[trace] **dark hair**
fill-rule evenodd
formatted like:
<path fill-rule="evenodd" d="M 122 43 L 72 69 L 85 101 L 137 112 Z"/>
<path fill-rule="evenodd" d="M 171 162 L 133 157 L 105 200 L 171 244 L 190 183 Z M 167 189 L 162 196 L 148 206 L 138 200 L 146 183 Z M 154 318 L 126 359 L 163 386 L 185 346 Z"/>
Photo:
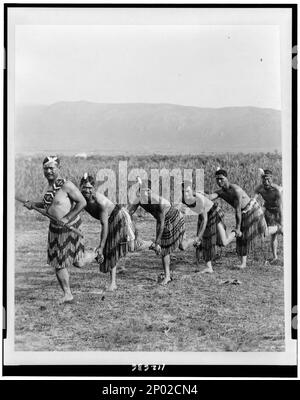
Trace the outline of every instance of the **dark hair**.
<path fill-rule="evenodd" d="M 182 191 L 186 190 L 188 187 L 191 187 L 192 191 L 193 189 L 193 182 L 189 180 L 186 180 L 182 182 Z"/>
<path fill-rule="evenodd" d="M 220 169 L 215 172 L 215 176 L 223 175 L 223 176 L 227 177 L 227 172 L 225 170 L 221 169 Z"/>
<path fill-rule="evenodd" d="M 146 188 L 151 189 L 152 184 L 150 179 L 144 179 L 146 180 L 142 180 L 142 184 L 140 186 L 141 188 L 146 189 Z"/>
<path fill-rule="evenodd" d="M 184 190 L 185 191 L 189 186 L 194 192 L 193 183 L 193 182 L 189 180 L 186 180 L 182 182 L 182 203 L 188 206 L 190 206 L 190 205 L 186 203 L 185 198 Z"/>
<path fill-rule="evenodd" d="M 81 178 L 80 185 L 81 186 L 86 183 L 90 183 L 93 186 L 95 186 L 95 181 L 93 176 L 89 175 L 85 176 L 87 177 L 84 176 Z"/>
<path fill-rule="evenodd" d="M 272 171 L 267 169 L 264 170 L 264 175 L 262 176 L 268 175 L 272 175 Z"/>

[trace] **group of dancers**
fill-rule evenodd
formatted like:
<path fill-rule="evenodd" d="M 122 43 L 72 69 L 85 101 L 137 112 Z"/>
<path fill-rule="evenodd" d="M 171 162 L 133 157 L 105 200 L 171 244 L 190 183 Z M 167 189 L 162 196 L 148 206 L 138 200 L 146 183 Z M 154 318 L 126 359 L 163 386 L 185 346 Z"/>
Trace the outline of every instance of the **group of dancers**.
<path fill-rule="evenodd" d="M 28 201 L 24 204 L 28 209 L 41 208 L 51 217 L 49 228 L 47 254 L 48 262 L 54 269 L 59 283 L 63 291 L 63 296 L 59 303 L 71 302 L 73 298 L 70 286 L 68 269 L 71 265 L 82 269 L 88 262 L 97 261 L 101 272 L 110 273 L 109 291 L 117 290 L 116 277 L 118 261 L 129 253 L 151 249 L 161 258 L 164 272 L 159 284 L 166 285 L 172 281 L 170 270 L 170 255 L 177 249 L 184 250 L 195 246 L 197 262 L 200 266 L 202 256 L 206 265 L 201 273 L 213 273 L 212 263 L 216 256 L 217 246 L 226 246 L 236 239 L 236 250 L 240 260 L 239 268 L 246 268 L 247 256 L 254 245 L 256 239 L 271 235 L 272 264 L 277 262 L 277 235 L 283 233 L 282 216 L 282 189 L 273 182 L 271 170 L 261 170 L 261 183 L 256 189 L 253 199 L 239 186 L 230 182 L 225 169 L 219 169 L 214 173 L 219 189 L 210 194 L 195 191 L 191 181 L 183 181 L 182 186 L 182 203 L 198 215 L 195 237 L 188 238 L 186 234 L 184 216 L 179 207 L 174 205 L 151 189 L 151 180 L 143 181 L 139 179 L 134 199 L 128 207 L 114 203 L 97 189 L 94 177 L 86 173 L 82 177 L 79 188 L 69 180 L 62 178 L 60 159 L 56 156 L 48 156 L 43 161 L 43 171 L 49 185 L 41 202 Z M 85 251 L 83 240 L 72 228 L 79 229 L 82 222 L 80 214 L 84 209 L 101 224 L 99 247 L 91 251 Z M 138 227 L 133 222 L 132 217 L 139 206 L 156 219 L 156 232 L 154 241 L 143 241 L 139 236 Z M 228 233 L 224 220 L 224 212 L 215 200 L 219 198 L 228 203 L 235 210 L 235 227 Z M 261 207 L 257 201 L 258 195 L 263 198 L 265 206 Z"/>

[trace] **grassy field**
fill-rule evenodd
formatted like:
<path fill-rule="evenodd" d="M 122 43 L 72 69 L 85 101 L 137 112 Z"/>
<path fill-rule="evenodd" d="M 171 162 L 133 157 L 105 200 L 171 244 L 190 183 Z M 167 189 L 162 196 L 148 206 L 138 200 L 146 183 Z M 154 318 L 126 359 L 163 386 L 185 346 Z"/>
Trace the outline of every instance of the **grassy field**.
<path fill-rule="evenodd" d="M 110 277 L 99 272 L 97 264 L 91 264 L 82 270 L 70 269 L 71 285 L 75 300 L 73 304 L 57 305 L 58 300 L 62 294 L 53 270 L 46 263 L 46 249 L 48 222 L 45 218 L 16 204 L 15 315 L 15 349 L 29 351 L 250 351 L 284 351 L 284 303 L 282 237 L 279 241 L 279 266 L 265 265 L 265 259 L 270 256 L 269 241 L 258 245 L 255 253 L 249 258 L 247 270 L 236 270 L 238 260 L 235 251 L 235 243 L 224 249 L 214 264 L 215 274 L 203 276 L 196 267 L 194 249 L 172 255 L 173 281 L 165 287 L 158 285 L 157 279 L 162 270 L 160 258 L 150 251 L 134 254 L 122 261 L 128 271 L 118 275 L 118 290 L 113 293 L 104 292 Z M 62 173 L 77 184 L 85 171 L 95 174 L 100 168 L 118 168 L 118 160 L 128 160 L 128 168 L 188 168 L 205 168 L 205 190 L 211 192 L 215 187 L 214 172 L 218 165 L 228 170 L 230 179 L 244 188 L 251 197 L 259 181 L 258 168 L 271 168 L 276 176 L 276 183 L 281 183 L 281 155 L 270 154 L 232 154 L 171 157 L 167 156 L 99 157 L 93 156 L 85 160 L 63 157 Z M 37 199 L 45 186 L 41 165 L 42 157 L 23 157 L 16 160 L 16 193 L 28 199 Z M 96 247 L 99 239 L 99 224 L 84 212 L 82 218 L 86 246 Z M 154 238 L 155 222 L 152 217 L 137 212 L 137 223 L 142 237 L 149 240 Z M 196 219 L 189 215 L 186 219 L 188 236 L 194 236 L 196 228 Z M 227 226 L 232 227 L 234 223 L 233 211 L 222 202 L 222 206 L 226 211 Z M 241 285 L 224 284 L 225 280 L 239 279 Z"/>
<path fill-rule="evenodd" d="M 86 159 L 82 159 L 66 156 L 61 156 L 61 168 L 63 176 L 68 178 L 78 186 L 83 173 L 87 172 L 95 176 L 100 169 L 112 169 L 118 178 L 118 166 L 119 161 L 127 161 L 128 167 L 128 172 L 134 168 L 142 168 L 147 172 L 149 177 L 151 169 L 161 169 L 166 168 L 170 170 L 177 168 L 183 171 L 183 169 L 204 169 L 204 189 L 210 194 L 216 187 L 214 174 L 218 166 L 219 167 L 226 169 L 230 180 L 239 185 L 250 195 L 254 195 L 254 189 L 260 182 L 258 168 L 271 169 L 276 179 L 276 183 L 281 184 L 282 175 L 281 177 L 282 162 L 280 154 L 272 153 L 261 153 L 247 154 L 239 153 L 235 154 L 209 155 L 202 155 L 196 156 L 192 155 L 172 156 L 157 155 L 124 157 L 96 156 L 90 156 Z M 16 160 L 16 172 L 15 187 L 16 193 L 27 199 L 36 199 L 40 197 L 45 187 L 45 179 L 43 175 L 42 162 L 44 156 L 38 157 L 18 157 Z M 20 205 L 17 210 L 18 213 L 23 212 L 22 208 Z"/>
<path fill-rule="evenodd" d="M 175 252 L 172 258 L 173 280 L 166 288 L 158 285 L 157 278 L 162 270 L 160 258 L 150 251 L 133 254 L 121 263 L 126 266 L 127 272 L 118 275 L 118 289 L 115 293 L 104 292 L 110 276 L 98 272 L 97 264 L 91 264 L 82 270 L 70 269 L 71 285 L 75 300 L 72 304 L 58 305 L 57 301 L 62 294 L 53 271 L 46 263 L 47 220 L 27 210 L 27 215 L 19 215 L 16 219 L 15 309 L 15 349 L 25 351 L 235 351 L 284 351 L 284 307 L 282 242 L 280 238 L 280 266 L 264 266 L 265 257 L 270 256 L 268 241 L 258 246 L 257 251 L 249 260 L 249 267 L 242 271 L 235 268 L 238 262 L 235 252 L 235 242 L 222 251 L 221 257 L 214 263 L 215 273 L 211 275 L 201 275 L 195 265 L 195 254 L 192 249 L 185 252 Z M 84 213 L 82 217 L 85 241 L 88 246 L 97 246 L 99 227 L 97 222 Z M 153 239 L 155 224 L 153 218 L 137 218 L 142 238 Z M 187 235 L 194 235 L 196 221 L 190 215 L 187 221 Z M 241 285 L 223 284 L 228 279 L 239 279 Z M 227 214 L 228 227 L 233 223 L 232 215 Z"/>

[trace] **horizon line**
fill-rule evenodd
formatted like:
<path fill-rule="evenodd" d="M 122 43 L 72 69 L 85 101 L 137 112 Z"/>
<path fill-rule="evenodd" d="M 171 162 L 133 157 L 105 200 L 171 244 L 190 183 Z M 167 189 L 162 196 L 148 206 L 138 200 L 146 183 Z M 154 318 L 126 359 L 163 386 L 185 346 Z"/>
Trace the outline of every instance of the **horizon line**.
<path fill-rule="evenodd" d="M 281 108 L 270 107 L 264 106 L 263 107 L 259 106 L 248 105 L 242 106 L 234 105 L 211 107 L 213 106 L 207 106 L 187 105 L 175 103 L 163 102 L 156 102 L 158 103 L 152 102 L 102 102 L 87 100 L 60 100 L 50 103 L 15 103 L 16 107 L 39 107 L 37 106 L 50 107 L 58 104 L 65 103 L 70 103 L 74 104 L 83 103 L 88 104 L 111 105 L 147 105 L 176 106 L 190 108 L 213 109 L 241 108 L 243 108 L 269 109 L 281 112 Z"/>

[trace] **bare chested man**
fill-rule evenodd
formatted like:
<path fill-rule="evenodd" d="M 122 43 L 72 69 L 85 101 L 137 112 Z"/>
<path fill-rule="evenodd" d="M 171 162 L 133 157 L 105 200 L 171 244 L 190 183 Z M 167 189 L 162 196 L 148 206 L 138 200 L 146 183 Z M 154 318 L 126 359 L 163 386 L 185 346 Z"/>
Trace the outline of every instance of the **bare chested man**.
<path fill-rule="evenodd" d="M 251 200 L 245 191 L 237 185 L 229 182 L 227 176 L 227 171 L 220 169 L 215 173 L 217 185 L 221 188 L 208 196 L 212 200 L 216 199 L 219 197 L 224 200 L 235 209 L 236 226 L 234 230 L 236 235 L 237 253 L 241 260 L 240 268 L 245 268 L 249 251 L 253 247 L 253 242 L 257 237 L 275 233 L 278 229 L 274 227 L 267 229 L 266 220 L 265 222 L 263 211 L 255 199 Z"/>
<path fill-rule="evenodd" d="M 54 217 L 62 223 L 78 229 L 82 223 L 79 214 L 86 204 L 86 201 L 76 186 L 70 181 L 66 180 L 61 177 L 60 166 L 60 160 L 55 156 L 49 156 L 44 159 L 43 164 L 43 169 L 44 175 L 48 182 L 48 187 L 42 202 L 32 202 L 28 201 L 25 205 L 28 209 L 32 209 L 32 204 L 39 208 L 44 208 L 50 215 Z M 48 262 L 55 270 L 58 281 L 64 293 L 63 297 L 59 303 L 69 302 L 73 300 L 73 296 L 71 292 L 69 280 L 69 274 L 67 268 L 71 266 L 81 266 L 84 252 L 84 246 L 80 237 L 66 227 L 62 226 L 51 221 L 49 226 L 48 241 Z"/>
<path fill-rule="evenodd" d="M 272 172 L 269 170 L 262 170 L 261 180 L 261 184 L 255 189 L 255 193 L 254 198 L 256 199 L 260 194 L 264 201 L 264 214 L 266 222 L 269 227 L 278 226 L 278 231 L 271 235 L 271 248 L 273 257 L 270 263 L 275 264 L 278 259 L 277 254 L 278 242 L 277 237 L 279 233 L 282 233 L 282 188 L 274 183 L 273 182 Z"/>
<path fill-rule="evenodd" d="M 235 232 L 230 232 L 227 236 L 224 220 L 224 214 L 221 208 L 207 197 L 204 193 L 194 192 L 191 181 L 185 181 L 182 186 L 183 191 L 182 196 L 182 202 L 194 212 L 199 215 L 197 227 L 197 234 L 195 243 L 197 264 L 200 264 L 200 253 L 202 249 L 204 261 L 206 262 L 206 268 L 200 272 L 202 273 L 213 273 L 212 262 L 216 255 L 216 246 L 225 246 L 235 239 Z"/>
<path fill-rule="evenodd" d="M 86 205 L 85 209 L 91 216 L 100 221 L 102 229 L 101 230 L 100 243 L 96 250 L 97 256 L 97 261 L 100 266 L 100 271 L 106 273 L 110 271 L 111 281 L 107 291 L 112 291 L 117 289 L 116 280 L 116 272 L 119 259 L 126 256 L 128 252 L 139 251 L 150 248 L 151 242 L 141 241 L 136 242 L 135 229 L 128 212 L 124 207 L 115 204 L 104 195 L 95 189 L 95 183 L 94 178 L 86 173 L 81 180 L 80 185 L 81 192 L 86 200 Z"/>
<path fill-rule="evenodd" d="M 137 209 L 140 206 L 154 217 L 157 223 L 156 228 L 156 238 L 153 247 L 157 255 L 161 255 L 164 272 L 164 277 L 159 284 L 166 285 L 171 281 L 170 270 L 170 254 L 178 248 L 184 251 L 189 244 L 185 239 L 185 228 L 184 219 L 179 210 L 171 206 L 170 202 L 155 193 L 151 189 L 151 181 L 143 181 L 141 184 L 136 197 L 133 202 L 129 207 L 129 212 L 131 216 Z"/>

